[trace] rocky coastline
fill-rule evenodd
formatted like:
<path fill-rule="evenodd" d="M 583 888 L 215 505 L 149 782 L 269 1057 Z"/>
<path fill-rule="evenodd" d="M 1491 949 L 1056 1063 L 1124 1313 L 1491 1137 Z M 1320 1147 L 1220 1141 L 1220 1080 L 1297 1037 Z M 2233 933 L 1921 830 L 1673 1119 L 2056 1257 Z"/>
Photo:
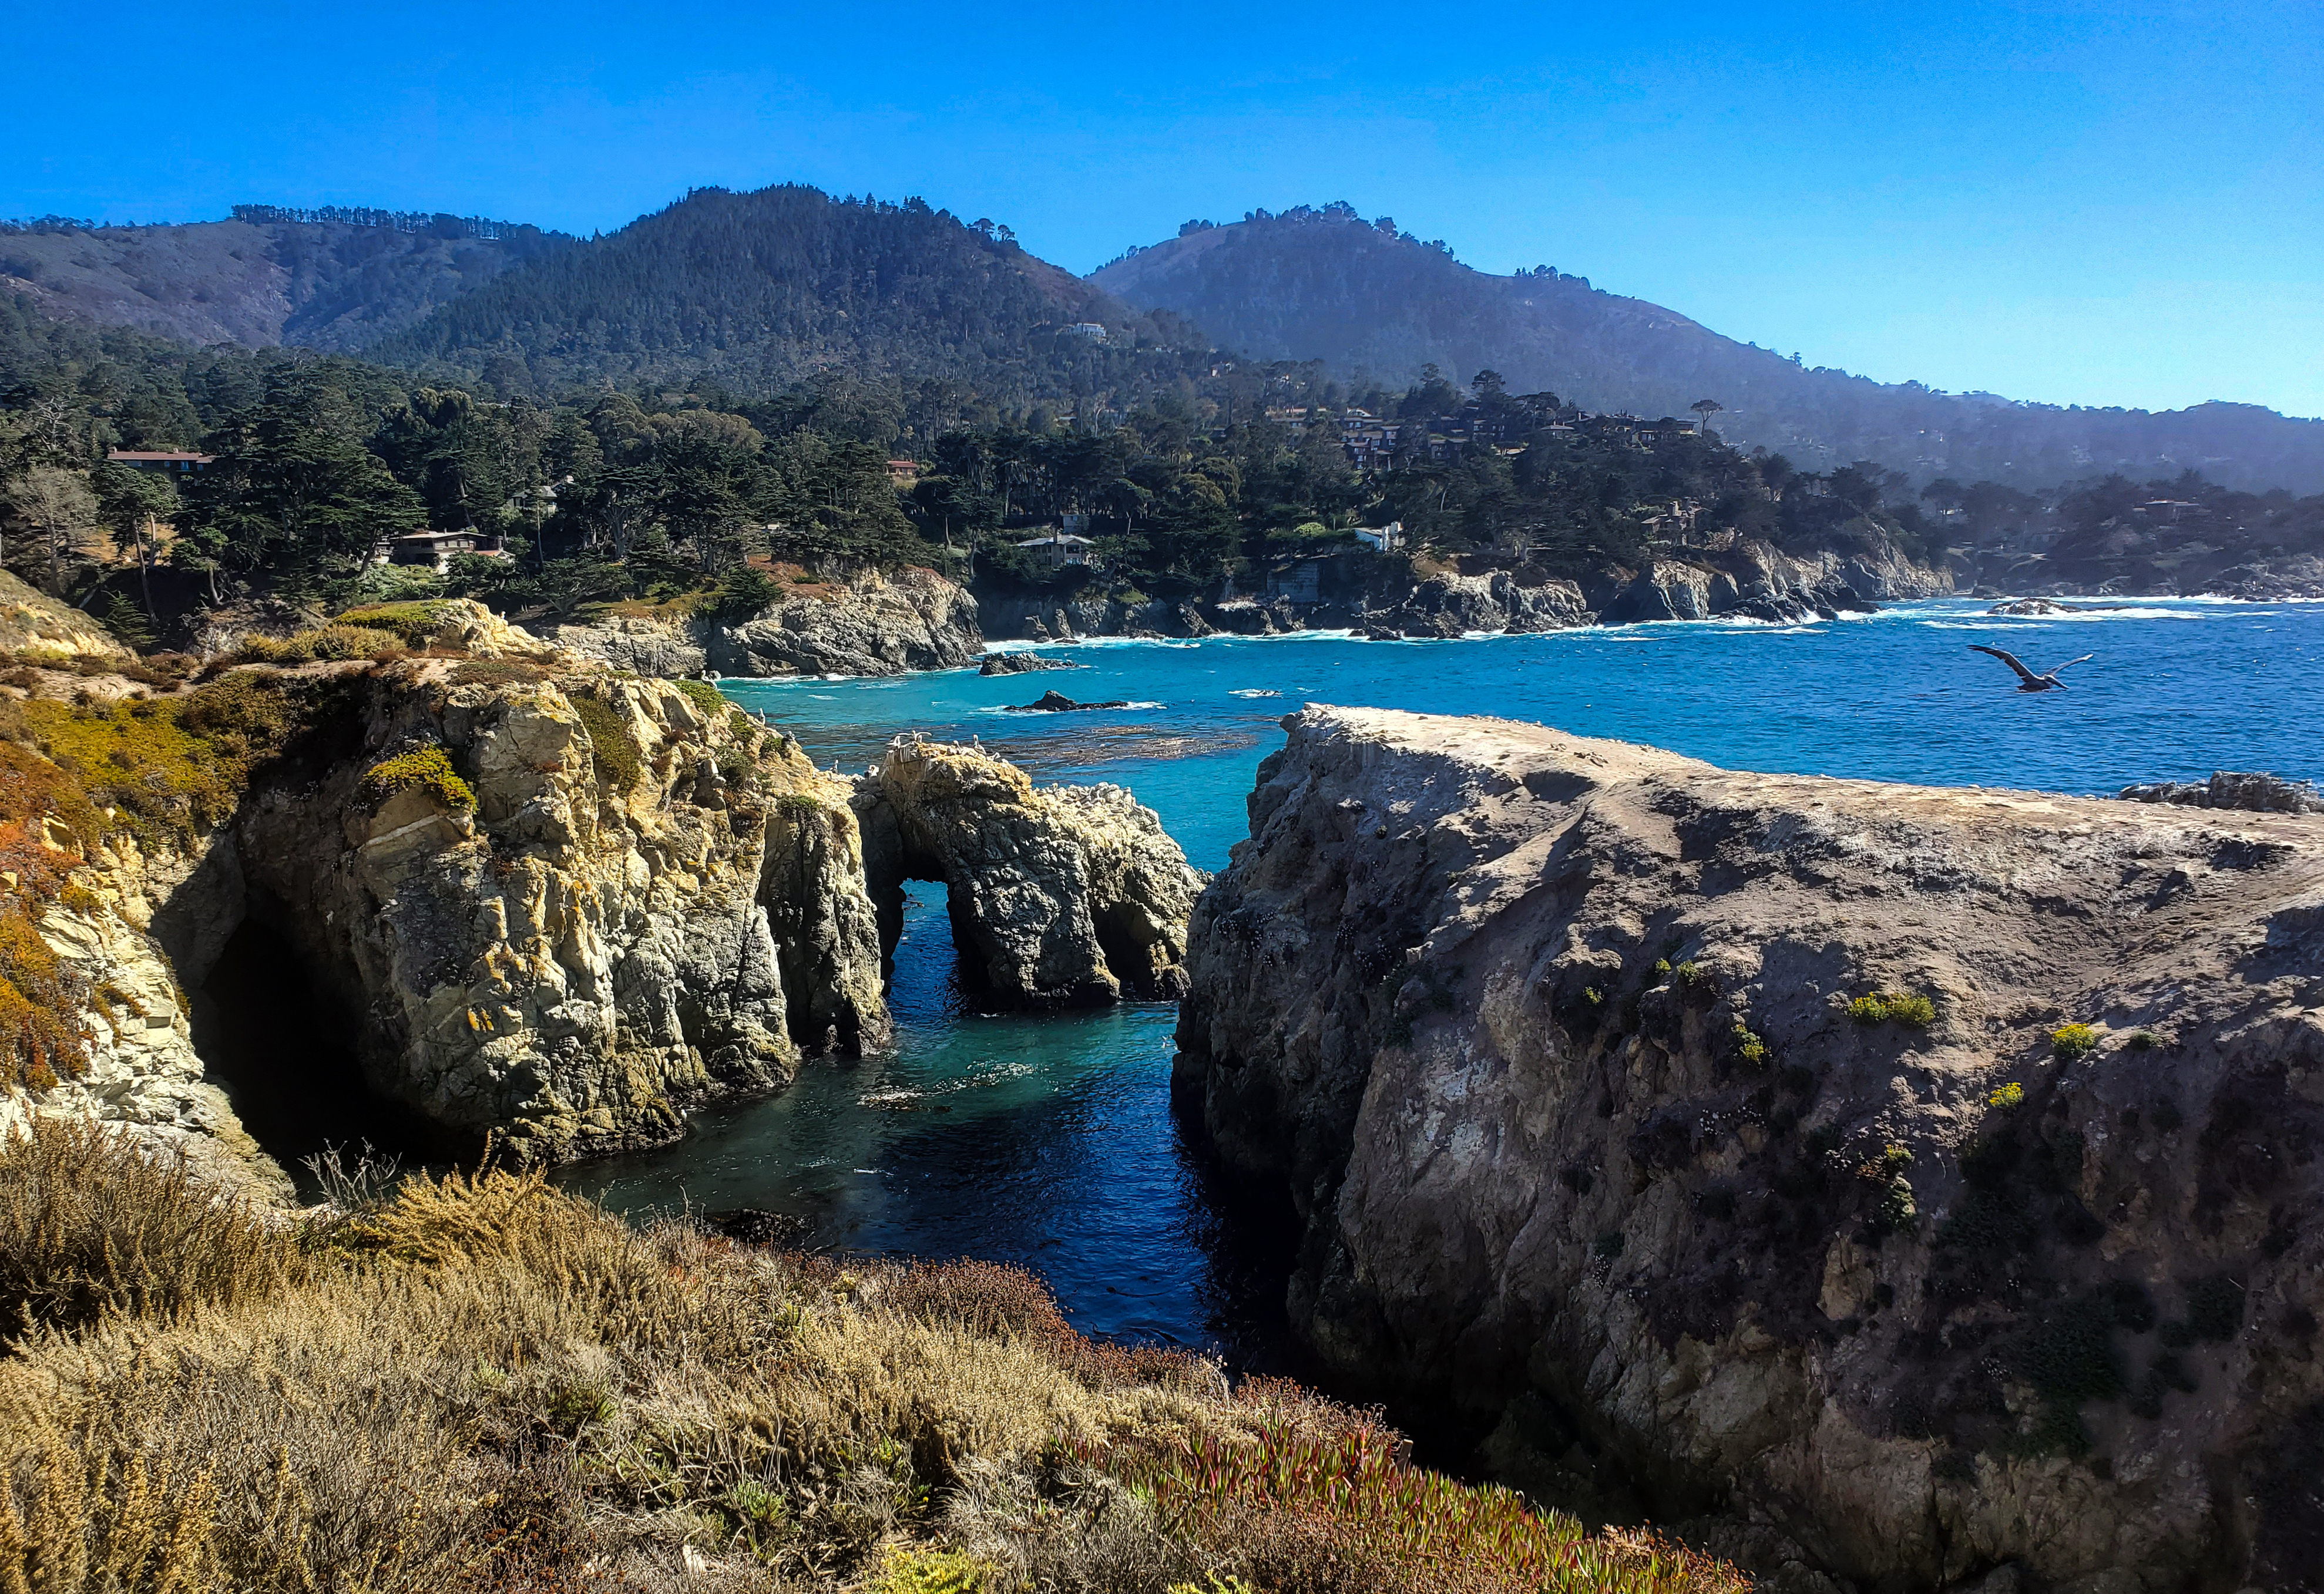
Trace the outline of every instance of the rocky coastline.
<path fill-rule="evenodd" d="M 1068 594 L 982 584 L 972 589 L 925 567 L 885 572 L 839 565 L 767 609 L 740 621 L 705 612 L 622 613 L 555 626 L 546 633 L 558 646 L 639 674 L 667 677 L 889 675 L 976 664 L 986 674 L 1072 667 L 1069 661 L 985 650 L 988 641 L 1067 642 L 1098 637 L 1190 638 L 1350 630 L 1377 640 L 1431 639 L 1671 620 L 1735 618 L 1790 624 L 1953 591 L 1951 574 L 1914 565 L 1896 554 L 1794 556 L 1727 534 L 1705 547 L 1631 566 L 1612 564 L 1577 580 L 1517 560 L 1480 555 L 1434 564 L 1345 554 L 1317 561 L 1323 574 L 1310 594 L 1240 594 L 1231 581 L 1178 599 L 1113 594 L 1096 585 Z"/>
<path fill-rule="evenodd" d="M 1621 1470 L 1660 1520 L 1721 1507 L 1802 1550 L 1778 1587 L 1932 1590 L 1988 1576 L 2069 1594 L 2306 1589 L 2324 1560 L 2324 1516 L 2310 1491 L 2324 1408 L 2316 1312 L 2324 1296 L 2324 1037 L 2313 1007 L 2323 981 L 2324 821 L 2304 815 L 1734 773 L 1653 750 L 1499 722 L 1309 707 L 1259 771 L 1248 839 L 1195 908 L 1174 1083 L 1199 1131 L 1229 1164 L 1282 1188 L 1304 1229 L 1289 1306 L 1296 1332 L 1342 1378 L 1470 1414 L 1493 1470 L 1554 1501 Z"/>
<path fill-rule="evenodd" d="M 1033 1005 L 1176 993 L 1197 875 L 1148 811 L 1115 787 L 1035 788 L 1019 769 L 969 749 L 900 748 L 862 781 L 817 770 L 793 740 L 733 706 L 706 684 L 654 679 L 539 641 L 471 603 L 442 601 L 364 613 L 383 658 L 241 665 L 152 694 L 126 677 L 19 670 L 0 696 L 9 882 L 24 912 L 5 946 L 8 1000 L 45 1002 L 59 1022 L 20 1046 L 0 1117 L 90 1117 L 187 1152 L 220 1179 L 285 1192 L 284 1174 L 251 1138 L 196 1043 L 208 982 L 244 925 L 261 925 L 283 952 L 275 990 L 309 991 L 349 1044 L 359 1080 L 334 1078 L 319 1045 L 309 1075 L 237 1087 L 291 1092 L 364 1090 L 414 1116 L 437 1149 L 468 1156 L 491 1138 L 528 1159 L 559 1161 L 670 1141 L 698 1103 L 780 1089 L 809 1057 L 876 1050 L 890 1033 L 882 984 L 902 878 L 946 879 L 964 952 L 1001 998 Z M 115 806 L 115 771 L 152 770 L 134 813 Z M 132 668 L 125 654 L 88 668 Z"/>

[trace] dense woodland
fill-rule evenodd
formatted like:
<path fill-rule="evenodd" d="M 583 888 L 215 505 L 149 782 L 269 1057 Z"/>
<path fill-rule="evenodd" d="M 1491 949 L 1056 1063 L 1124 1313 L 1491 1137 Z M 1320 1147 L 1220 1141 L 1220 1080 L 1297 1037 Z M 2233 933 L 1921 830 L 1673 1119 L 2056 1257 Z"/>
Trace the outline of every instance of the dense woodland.
<path fill-rule="evenodd" d="M 589 387 L 768 401 L 820 373 L 880 384 L 897 409 L 899 435 L 923 447 L 945 430 L 994 426 L 1037 405 L 1099 426 L 1249 364 L 1305 359 L 1353 387 L 1404 387 L 1430 362 L 1464 378 L 1490 366 L 1517 391 L 1551 389 L 1591 410 L 1658 416 L 1709 392 L 1723 403 L 1722 433 L 1820 472 L 1869 459 L 1913 478 L 1988 479 L 2024 491 L 2111 471 L 2139 480 L 2176 475 L 2190 461 L 2232 487 L 2324 492 L 2324 421 L 2288 419 L 2255 406 L 2214 402 L 2171 412 L 2050 406 L 1870 380 L 1722 336 L 1679 314 L 1545 264 L 1503 276 L 1471 270 L 1448 249 L 1341 203 L 1187 227 L 1082 280 L 1027 253 L 1001 224 L 955 217 L 915 198 L 892 203 L 788 185 L 744 193 L 703 189 L 613 233 L 587 240 L 471 218 L 295 212 L 242 206 L 232 221 L 145 228 L 46 221 L 0 232 L 0 295 L 26 290 L 53 317 L 161 331 L 199 346 L 294 345 L 367 357 L 486 400 L 544 401 Z"/>
<path fill-rule="evenodd" d="M 1240 365 L 1176 383 L 1124 410 L 979 403 L 979 422 L 913 437 L 911 382 L 820 373 L 767 398 L 601 388 L 556 398 L 492 397 L 360 360 L 290 351 L 198 350 L 132 331 L 95 332 L 50 321 L 23 300 L 0 301 L 0 484 L 11 568 L 143 641 L 192 609 L 265 595 L 316 609 L 356 599 L 449 590 L 518 613 L 569 614 L 590 604 L 630 598 L 752 610 L 779 592 L 779 567 L 836 557 L 868 564 L 925 563 L 977 580 L 1068 586 L 1093 580 L 1159 597 L 1215 593 L 1222 579 L 1357 546 L 1356 530 L 1400 521 L 1414 553 L 1498 552 L 1565 574 L 1675 552 L 1728 529 L 1792 550 L 1901 551 L 1932 560 L 1950 544 L 2056 545 L 2061 556 L 2116 560 L 2196 538 L 2255 557 L 2324 547 L 2324 500 L 2231 493 L 2192 476 L 2140 486 L 2114 476 L 2039 493 L 1943 479 L 1916 492 L 1901 474 L 1868 463 L 1810 473 L 1767 451 L 1739 452 L 1691 421 L 1593 416 L 1545 393 L 1515 394 L 1489 370 L 1461 387 L 1431 367 L 1410 387 L 1347 389 L 1314 364 Z M 381 539 L 420 529 L 472 530 L 500 543 L 500 557 L 464 556 L 445 573 L 373 562 Z M 1072 517 L 1094 541 L 1105 572 L 1035 570 L 1017 544 Z M 201 474 L 178 481 L 106 462 L 113 447 L 198 448 L 216 457 Z M 1396 438 L 1359 469 L 1342 439 L 1343 424 Z"/>
<path fill-rule="evenodd" d="M 906 426 L 924 437 L 974 419 L 979 407 L 1078 401 L 1084 408 L 1121 402 L 1209 369 L 1209 343 L 1171 314 L 1139 315 L 1088 283 L 1026 253 L 1003 226 L 956 217 L 917 199 L 834 198 L 810 188 L 789 185 L 743 194 L 705 189 L 582 249 L 542 255 L 370 349 L 373 357 L 512 397 L 604 384 L 710 389 L 764 399 L 818 374 L 836 372 L 890 384 L 903 401 Z"/>

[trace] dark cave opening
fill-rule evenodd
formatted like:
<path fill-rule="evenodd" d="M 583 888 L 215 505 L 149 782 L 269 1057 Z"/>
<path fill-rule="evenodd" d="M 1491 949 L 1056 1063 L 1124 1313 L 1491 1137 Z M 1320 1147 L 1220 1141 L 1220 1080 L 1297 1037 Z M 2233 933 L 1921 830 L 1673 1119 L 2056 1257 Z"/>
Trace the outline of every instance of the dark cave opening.
<path fill-rule="evenodd" d="M 304 1161 L 336 1147 L 349 1162 L 366 1142 L 375 1156 L 397 1156 L 410 1165 L 447 1148 L 419 1113 L 370 1088 L 362 1073 L 357 1045 L 362 1019 L 255 901 L 191 998 L 194 1040 L 208 1076 L 224 1089 L 248 1133 L 291 1175 L 304 1195 L 315 1194 L 316 1183 Z"/>

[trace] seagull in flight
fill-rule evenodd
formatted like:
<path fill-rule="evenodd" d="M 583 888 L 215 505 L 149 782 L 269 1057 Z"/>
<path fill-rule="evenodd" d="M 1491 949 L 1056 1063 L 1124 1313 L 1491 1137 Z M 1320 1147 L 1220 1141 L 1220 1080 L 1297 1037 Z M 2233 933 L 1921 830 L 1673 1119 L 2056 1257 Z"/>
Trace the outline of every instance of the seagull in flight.
<path fill-rule="evenodd" d="M 1971 650 L 1990 655 L 2003 661 L 2020 677 L 2019 692 L 2042 692 L 2053 689 L 2066 689 L 2065 683 L 2058 678 L 2058 671 L 2094 658 L 2094 654 L 2087 654 L 2055 667 L 2048 672 L 2037 675 L 2012 654 L 2003 650 L 1971 643 Z"/>

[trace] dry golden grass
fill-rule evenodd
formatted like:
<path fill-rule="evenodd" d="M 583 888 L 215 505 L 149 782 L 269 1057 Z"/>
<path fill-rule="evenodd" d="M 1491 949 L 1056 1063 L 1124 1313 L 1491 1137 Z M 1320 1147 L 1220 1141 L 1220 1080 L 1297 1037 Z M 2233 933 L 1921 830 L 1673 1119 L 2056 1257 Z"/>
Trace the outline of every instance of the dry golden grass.
<path fill-rule="evenodd" d="M 1415 1535 L 1379 1517 L 1401 1496 L 1465 1511 L 1520 1539 L 1541 1527 L 1518 1504 L 1392 1464 L 1377 1499 L 1332 1493 L 1330 1512 L 1268 1481 L 1277 1454 L 1355 1433 L 1393 1443 L 1374 1424 L 1278 1383 L 1229 1396 L 1214 1368 L 1188 1357 L 1108 1353 L 1073 1336 L 1038 1283 L 1005 1268 L 854 1267 L 737 1247 L 677 1225 L 640 1231 L 523 1172 L 411 1179 L 363 1212 L 294 1224 L 212 1200 L 176 1170 L 96 1131 L 44 1126 L 0 1147 L 0 1261 L 30 1316 L 0 1374 L 0 1594 L 156 1590 L 393 1594 L 417 1590 L 984 1589 L 1152 1594 L 1241 1574 L 1255 1590 L 1328 1588 L 1334 1569 Z M 1627 1576 L 1609 1560 L 1605 1575 L 1537 1586 L 1637 1594 L 1725 1594 L 1725 1580 Z M 1186 1485 L 1225 1459 L 1236 1483 L 1213 1499 L 1189 1501 Z"/>
<path fill-rule="evenodd" d="M 167 1323 L 202 1303 L 229 1306 L 269 1295 L 300 1274 L 302 1263 L 298 1236 L 277 1215 L 217 1194 L 195 1179 L 180 1159 L 140 1154 L 121 1138 L 93 1124 L 42 1119 L 0 1139 L 0 1344 L 49 1329 L 70 1330 L 114 1314 Z"/>

